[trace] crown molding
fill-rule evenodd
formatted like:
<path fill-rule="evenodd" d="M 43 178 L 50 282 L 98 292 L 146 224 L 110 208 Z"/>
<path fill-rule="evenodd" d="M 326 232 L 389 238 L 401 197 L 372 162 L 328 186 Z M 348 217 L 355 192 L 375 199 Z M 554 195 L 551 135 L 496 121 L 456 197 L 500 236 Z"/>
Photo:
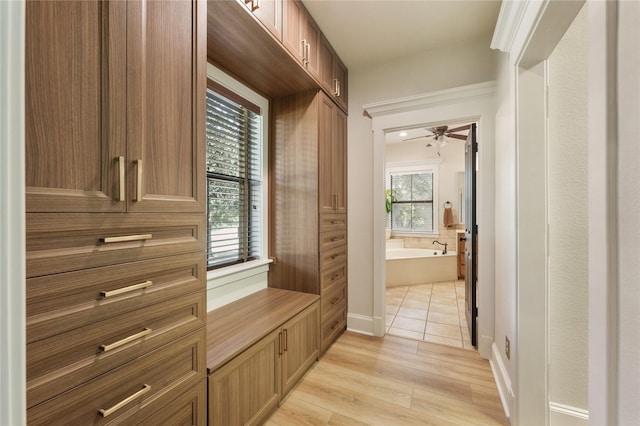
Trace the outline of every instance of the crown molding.
<path fill-rule="evenodd" d="M 502 3 L 490 47 L 506 53 L 510 53 L 512 47 L 525 13 L 528 1 L 518 1 L 504 0 Z"/>
<path fill-rule="evenodd" d="M 489 81 L 475 84 L 437 91 L 419 95 L 363 105 L 364 115 L 370 118 L 424 109 L 464 101 L 488 98 L 492 98 L 495 93 L 495 81 Z"/>

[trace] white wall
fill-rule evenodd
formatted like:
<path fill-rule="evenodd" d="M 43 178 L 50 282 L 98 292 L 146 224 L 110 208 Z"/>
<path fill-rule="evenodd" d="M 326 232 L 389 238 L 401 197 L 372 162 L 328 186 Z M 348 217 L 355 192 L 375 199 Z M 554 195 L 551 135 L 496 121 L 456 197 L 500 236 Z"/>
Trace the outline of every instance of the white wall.
<path fill-rule="evenodd" d="M 618 359 L 618 396 L 617 419 L 619 425 L 636 424 L 640 421 L 640 261 L 639 253 L 640 225 L 640 131 L 640 2 L 619 2 L 618 22 L 618 103 L 619 121 L 618 176 L 618 266 L 619 270 L 618 321 L 619 326 Z"/>
<path fill-rule="evenodd" d="M 373 284 L 374 280 L 373 249 L 373 211 L 374 207 L 373 196 L 373 173 L 374 165 L 372 124 L 371 119 L 364 116 L 362 106 L 369 103 L 401 98 L 464 85 L 494 80 L 495 76 L 495 54 L 489 50 L 489 38 L 455 48 L 426 52 L 422 55 L 414 55 L 403 60 L 397 59 L 376 67 L 349 70 L 348 168 L 349 214 L 348 235 L 349 241 L 349 317 L 371 318 L 373 314 Z"/>
<path fill-rule="evenodd" d="M 0 425 L 26 425 L 26 344 L 25 323 L 26 319 L 25 298 L 25 200 L 24 168 L 25 150 L 24 144 L 25 132 L 24 108 L 25 22 L 25 3 L 21 1 L 1 1 L 0 6 L 0 80 L 0 166 L 0 387 Z"/>
<path fill-rule="evenodd" d="M 512 383 L 515 373 L 514 361 L 518 350 L 516 335 L 516 176 L 516 147 L 515 138 L 516 134 L 515 101 L 515 69 L 510 65 L 506 54 L 501 54 L 498 61 L 498 69 L 496 82 L 495 157 L 496 166 L 495 189 L 495 332 L 496 338 L 492 361 L 504 401 L 509 413 L 513 412 L 513 392 Z M 511 350 L 510 359 L 507 359 L 505 351 L 505 337 L 509 337 Z"/>
<path fill-rule="evenodd" d="M 588 36 L 587 7 L 583 7 L 548 59 L 548 206 L 549 234 L 548 281 L 549 403 L 552 407 L 550 424 L 556 424 L 554 406 L 560 405 L 571 410 L 588 409 L 587 382 L 588 299 L 588 193 L 587 180 L 588 102 L 588 79 L 587 66 Z"/>

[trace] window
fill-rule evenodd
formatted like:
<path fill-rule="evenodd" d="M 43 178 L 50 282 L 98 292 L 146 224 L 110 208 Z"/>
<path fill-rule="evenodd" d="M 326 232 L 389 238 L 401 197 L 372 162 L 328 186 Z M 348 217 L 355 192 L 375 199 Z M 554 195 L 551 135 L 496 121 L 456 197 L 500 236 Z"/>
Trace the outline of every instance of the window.
<path fill-rule="evenodd" d="M 207 184 L 207 213 L 208 223 L 207 246 L 207 268 L 213 269 L 258 259 L 262 256 L 263 189 L 262 117 L 260 107 L 209 79 L 206 100 L 206 136 L 207 154 L 206 158 Z"/>
<path fill-rule="evenodd" d="M 398 233 L 437 233 L 438 228 L 437 211 L 434 207 L 437 201 L 437 171 L 435 165 L 427 164 L 395 165 L 387 168 L 387 185 L 392 191 L 394 197 L 391 204 L 391 211 L 389 219 L 389 223 L 392 231 Z"/>

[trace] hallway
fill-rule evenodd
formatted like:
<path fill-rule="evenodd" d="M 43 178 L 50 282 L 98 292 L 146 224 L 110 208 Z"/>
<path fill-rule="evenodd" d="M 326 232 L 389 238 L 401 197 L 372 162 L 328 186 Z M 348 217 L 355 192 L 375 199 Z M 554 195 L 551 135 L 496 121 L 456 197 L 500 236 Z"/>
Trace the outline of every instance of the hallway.
<path fill-rule="evenodd" d="M 465 284 L 463 280 L 440 282 L 391 287 L 386 289 L 386 333 L 397 336 L 473 350 L 465 316 Z"/>
<path fill-rule="evenodd" d="M 509 425 L 503 411 L 488 361 L 481 359 L 476 352 L 387 335 L 384 339 L 345 332 L 293 390 L 278 410 L 267 420 L 266 425 L 277 426 L 306 424 L 323 425 L 436 425 L 445 424 L 468 425 Z"/>

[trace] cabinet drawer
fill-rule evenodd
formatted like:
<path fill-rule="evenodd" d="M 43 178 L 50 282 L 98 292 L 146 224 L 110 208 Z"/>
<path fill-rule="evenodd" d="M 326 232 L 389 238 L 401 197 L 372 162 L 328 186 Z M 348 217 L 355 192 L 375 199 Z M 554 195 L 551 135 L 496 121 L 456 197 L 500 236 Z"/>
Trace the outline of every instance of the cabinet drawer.
<path fill-rule="evenodd" d="M 332 268 L 325 270 L 321 271 L 321 292 L 323 292 L 327 289 L 333 285 L 340 283 L 346 283 L 347 274 L 346 271 L 346 262 L 338 265 Z"/>
<path fill-rule="evenodd" d="M 328 348 L 335 339 L 346 327 L 346 304 L 342 302 L 333 314 L 326 318 L 323 318 L 321 329 L 321 344 L 323 353 Z"/>
<path fill-rule="evenodd" d="M 32 277 L 122 263 L 197 251 L 204 252 L 206 228 L 205 215 L 165 214 L 26 214 L 26 243 L 27 277 Z"/>
<path fill-rule="evenodd" d="M 141 423 L 146 418 L 163 409 L 182 394 L 203 380 L 205 376 L 205 329 L 202 329 L 182 339 L 115 369 L 67 392 L 31 408 L 27 412 L 28 425 L 98 425 L 118 423 L 134 424 Z M 101 414 L 101 410 L 108 410 L 105 415 Z"/>
<path fill-rule="evenodd" d="M 162 408 L 162 410 L 155 413 L 141 423 L 152 426 L 155 425 L 206 425 L 207 419 L 207 379 L 202 379 L 199 384 L 182 394 Z"/>
<path fill-rule="evenodd" d="M 343 305 L 346 299 L 346 285 L 343 281 L 333 286 L 328 288 L 321 296 L 321 316 L 323 319 L 329 316 L 338 306 Z"/>
<path fill-rule="evenodd" d="M 147 306 L 184 294 L 205 289 L 205 262 L 203 254 L 192 253 L 157 259 L 32 278 L 26 279 L 27 343 L 29 343 Z"/>
<path fill-rule="evenodd" d="M 32 343 L 27 345 L 27 404 L 31 407 L 84 382 L 107 372 L 141 355 L 171 342 L 204 326 L 206 314 L 206 299 L 204 290 L 173 299 L 103 321 Z"/>
<path fill-rule="evenodd" d="M 321 270 L 333 269 L 333 268 L 347 263 L 347 245 L 342 246 L 328 251 L 321 252 L 321 258 L 320 262 Z"/>
<path fill-rule="evenodd" d="M 346 247 L 347 240 L 346 229 L 342 230 L 326 232 L 320 234 L 320 250 L 323 251 L 332 249 L 337 247 L 344 246 Z"/>
<path fill-rule="evenodd" d="M 346 231 L 347 225 L 347 214 L 320 214 L 320 231 L 321 233 L 333 231 Z"/>

